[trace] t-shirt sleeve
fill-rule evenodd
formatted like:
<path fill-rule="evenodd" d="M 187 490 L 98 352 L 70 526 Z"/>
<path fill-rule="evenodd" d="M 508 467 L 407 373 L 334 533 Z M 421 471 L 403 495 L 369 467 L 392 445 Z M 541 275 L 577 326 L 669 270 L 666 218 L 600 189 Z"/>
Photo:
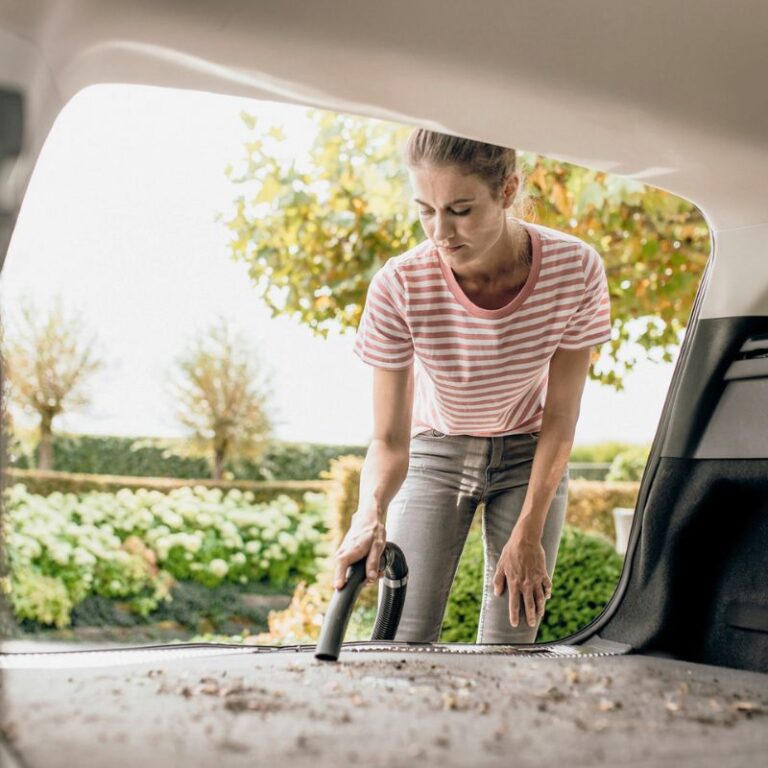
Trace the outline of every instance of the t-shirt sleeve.
<path fill-rule="evenodd" d="M 599 345 L 611 339 L 610 302 L 606 272 L 601 257 L 595 249 L 587 247 L 583 262 L 584 267 L 585 287 L 584 294 L 578 308 L 570 319 L 559 344 L 561 348 L 573 350 Z"/>
<path fill-rule="evenodd" d="M 390 369 L 400 369 L 408 367 L 413 361 L 414 349 L 410 328 L 405 318 L 405 287 L 400 276 L 386 263 L 373 277 L 370 283 L 362 315 L 357 330 L 353 351 L 363 362 L 376 367 Z"/>

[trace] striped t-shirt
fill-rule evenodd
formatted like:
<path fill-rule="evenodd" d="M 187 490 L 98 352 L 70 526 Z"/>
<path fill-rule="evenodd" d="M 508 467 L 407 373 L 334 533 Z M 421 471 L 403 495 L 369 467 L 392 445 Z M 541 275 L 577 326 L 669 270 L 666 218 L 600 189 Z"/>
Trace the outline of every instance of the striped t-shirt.
<path fill-rule="evenodd" d="M 408 251 L 387 261 L 372 278 L 352 351 L 369 365 L 395 370 L 414 364 L 414 401 L 410 436 L 431 428 L 447 434 L 489 436 L 540 431 L 546 393 L 549 361 L 558 348 L 573 350 L 598 345 L 610 339 L 610 304 L 605 270 L 599 252 L 579 238 L 546 227 L 517 219 L 529 232 L 532 248 L 532 261 L 528 279 L 509 304 L 497 309 L 478 308 L 463 292 L 452 271 L 429 239 Z"/>

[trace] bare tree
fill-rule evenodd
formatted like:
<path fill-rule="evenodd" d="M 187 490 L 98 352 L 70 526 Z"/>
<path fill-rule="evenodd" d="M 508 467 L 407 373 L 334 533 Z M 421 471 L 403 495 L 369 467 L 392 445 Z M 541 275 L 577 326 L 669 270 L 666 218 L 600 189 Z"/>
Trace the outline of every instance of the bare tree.
<path fill-rule="evenodd" d="M 256 357 L 239 335 L 231 329 L 224 318 L 220 317 L 218 321 L 196 337 L 186 352 L 177 359 L 176 379 L 171 382 L 170 393 L 176 404 L 175 413 L 177 420 L 191 431 L 191 447 L 194 452 L 207 454 L 211 459 L 214 480 L 221 479 L 224 463 L 229 459 L 240 461 L 247 459 L 258 461 L 265 453 L 273 424 L 267 410 L 269 375 L 260 370 Z"/>
<path fill-rule="evenodd" d="M 4 333 L 6 369 L 9 385 L 9 398 L 21 411 L 39 418 L 39 433 L 37 465 L 39 469 L 53 469 L 53 453 L 52 446 L 53 420 L 62 413 L 77 410 L 89 405 L 91 399 L 86 390 L 86 385 L 92 375 L 103 368 L 103 362 L 95 357 L 94 347 L 96 339 L 95 334 L 86 339 L 86 323 L 80 313 L 65 314 L 61 298 L 57 296 L 47 314 L 40 312 L 29 299 L 21 300 L 19 310 L 20 318 L 12 333 L 10 327 Z"/>

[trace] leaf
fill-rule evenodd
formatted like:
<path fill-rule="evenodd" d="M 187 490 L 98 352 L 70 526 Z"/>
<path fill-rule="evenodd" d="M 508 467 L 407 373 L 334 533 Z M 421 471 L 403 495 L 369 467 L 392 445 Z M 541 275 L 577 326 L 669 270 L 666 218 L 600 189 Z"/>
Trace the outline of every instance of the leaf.
<path fill-rule="evenodd" d="M 555 206 L 559 212 L 565 216 L 570 216 L 571 208 L 566 191 L 564 186 L 556 182 L 552 187 L 551 192 L 551 197 Z"/>
<path fill-rule="evenodd" d="M 267 176 L 262 184 L 258 194 L 254 197 L 253 202 L 256 204 L 263 203 L 267 203 L 271 204 L 277 196 L 282 190 L 282 184 L 272 176 Z"/>
<path fill-rule="evenodd" d="M 249 129 L 253 130 L 255 128 L 257 121 L 256 117 L 244 111 L 240 111 L 240 116 L 243 121 Z"/>

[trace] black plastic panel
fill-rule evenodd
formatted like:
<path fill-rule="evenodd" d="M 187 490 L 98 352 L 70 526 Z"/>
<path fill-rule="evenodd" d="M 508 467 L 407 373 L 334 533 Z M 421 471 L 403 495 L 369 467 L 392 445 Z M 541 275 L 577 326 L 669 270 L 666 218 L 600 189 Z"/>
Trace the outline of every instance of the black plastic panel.
<path fill-rule="evenodd" d="M 739 358 L 741 349 L 748 338 L 768 333 L 768 317 L 743 317 L 700 320 L 693 330 L 685 366 L 675 390 L 667 418 L 665 434 L 661 452 L 661 457 L 689 458 L 695 456 L 698 447 L 727 385 L 726 375 L 733 362 Z"/>
<path fill-rule="evenodd" d="M 0 160 L 8 157 L 17 156 L 21 153 L 23 137 L 23 101 L 21 92 L 0 87 Z"/>
<path fill-rule="evenodd" d="M 747 378 L 739 380 L 729 380 L 712 416 L 709 421 L 696 451 L 695 458 L 710 459 L 768 458 L 768 377 L 763 378 Z M 768 367 L 768 358 L 764 361 L 744 361 L 745 363 L 762 362 Z"/>
<path fill-rule="evenodd" d="M 23 112 L 24 104 L 21 92 L 4 87 L 0 87 L 0 169 L 3 164 L 21 153 L 23 141 Z M 15 204 L 11 203 L 9 207 L 14 210 L 7 209 L 0 204 L 0 272 L 4 264 L 7 250 L 18 213 L 15 209 Z M 0 199 L 6 199 L 5 191 L 0 189 Z M 0 173 L 0 184 L 4 176 Z"/>
<path fill-rule="evenodd" d="M 664 459 L 659 463 L 645 509 L 626 589 L 614 616 L 599 630 L 601 637 L 631 644 L 636 651 L 655 652 L 691 661 L 768 672 L 768 469 L 768 460 L 688 460 Z"/>

